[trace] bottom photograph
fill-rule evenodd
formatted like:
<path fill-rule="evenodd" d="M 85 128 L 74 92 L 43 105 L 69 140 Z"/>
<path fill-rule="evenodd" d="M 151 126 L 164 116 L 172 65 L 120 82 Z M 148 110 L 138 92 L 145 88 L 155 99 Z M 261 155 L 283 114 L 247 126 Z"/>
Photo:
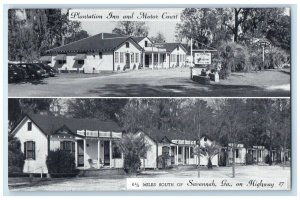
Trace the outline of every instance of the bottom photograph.
<path fill-rule="evenodd" d="M 180 98 L 165 99 L 139 98 L 118 99 L 110 98 L 9 98 L 8 103 L 8 186 L 11 192 L 20 191 L 156 191 L 178 190 L 182 191 L 223 190 L 291 190 L 291 168 L 292 164 L 291 153 L 291 106 L 289 98 Z"/>

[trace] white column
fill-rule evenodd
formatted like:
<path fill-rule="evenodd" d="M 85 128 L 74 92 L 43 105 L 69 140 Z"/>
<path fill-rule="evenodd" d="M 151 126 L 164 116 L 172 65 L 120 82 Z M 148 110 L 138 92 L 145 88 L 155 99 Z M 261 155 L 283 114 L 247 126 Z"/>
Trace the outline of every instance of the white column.
<path fill-rule="evenodd" d="M 158 53 L 158 69 L 160 66 L 160 53 Z"/>
<path fill-rule="evenodd" d="M 143 58 L 142 56 L 143 61 L 142 59 L 143 67 L 144 69 L 145 67 L 145 53 L 143 53 Z"/>
<path fill-rule="evenodd" d="M 85 142 L 83 144 L 84 148 L 84 158 L 83 156 L 84 164 L 84 170 L 86 167 L 86 139 L 85 137 L 83 141 Z"/>
<path fill-rule="evenodd" d="M 185 150 L 185 146 L 182 147 L 183 159 L 183 163 L 185 166 L 186 162 L 185 164 L 186 159 Z"/>
<path fill-rule="evenodd" d="M 177 158 L 179 158 L 178 151 L 179 153 L 178 148 L 178 144 L 176 147 L 176 162 L 177 166 L 179 163 L 179 159 Z"/>
<path fill-rule="evenodd" d="M 109 140 L 109 144 L 110 158 L 110 168 L 112 168 L 112 140 Z"/>
<path fill-rule="evenodd" d="M 151 55 L 153 56 L 151 56 L 152 64 L 151 62 L 152 66 L 152 70 L 154 67 L 154 55 L 152 51 Z"/>
<path fill-rule="evenodd" d="M 190 152 L 191 154 L 190 149 L 190 145 L 188 148 L 189 155 L 188 160 L 188 164 L 190 164 L 190 161 L 191 156 Z"/>
<path fill-rule="evenodd" d="M 77 148 L 78 150 L 77 144 L 78 146 L 77 141 L 76 139 L 75 141 L 75 166 L 78 167 L 78 151 Z"/>
<path fill-rule="evenodd" d="M 98 153 L 97 159 L 98 157 L 97 162 L 97 166 L 99 170 L 100 168 L 100 140 L 98 139 L 97 143 L 98 141 L 97 145 L 98 143 L 97 148 L 97 155 Z"/>

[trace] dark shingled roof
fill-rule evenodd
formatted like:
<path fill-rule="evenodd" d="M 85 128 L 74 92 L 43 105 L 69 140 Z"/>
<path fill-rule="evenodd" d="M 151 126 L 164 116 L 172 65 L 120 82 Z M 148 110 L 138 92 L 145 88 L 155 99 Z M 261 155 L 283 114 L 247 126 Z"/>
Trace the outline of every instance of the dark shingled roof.
<path fill-rule="evenodd" d="M 150 133 L 144 133 L 148 136 L 153 140 L 156 142 L 161 142 L 165 137 L 171 141 L 172 140 L 197 140 L 197 137 L 198 136 L 187 133 L 186 133 L 176 130 L 156 130 L 158 131 L 153 131 Z"/>
<path fill-rule="evenodd" d="M 46 54 L 57 53 L 63 53 L 70 52 L 81 53 L 97 51 L 103 52 L 108 51 L 112 51 L 128 40 L 130 40 L 134 43 L 135 43 L 138 48 L 141 48 L 136 42 L 134 39 L 128 36 L 124 36 L 116 37 L 119 36 L 115 34 L 101 33 L 96 35 L 86 38 L 67 44 L 63 46 L 54 48 L 46 51 Z"/>
<path fill-rule="evenodd" d="M 46 134 L 49 135 L 54 134 L 55 131 L 63 127 L 64 126 L 68 128 L 72 133 L 76 134 L 78 129 L 79 130 L 85 130 L 83 129 L 92 130 L 108 131 L 121 132 L 122 130 L 121 128 L 116 122 L 112 121 L 102 121 L 98 119 L 87 119 L 89 118 L 81 119 L 77 118 L 57 117 L 48 115 L 30 114 L 26 115 Z"/>
<path fill-rule="evenodd" d="M 167 52 L 171 52 L 176 48 L 177 48 L 178 45 L 182 47 L 184 50 L 184 51 L 188 51 L 187 50 L 181 43 L 162 43 L 160 44 L 164 47 L 162 48 L 165 48 Z"/>

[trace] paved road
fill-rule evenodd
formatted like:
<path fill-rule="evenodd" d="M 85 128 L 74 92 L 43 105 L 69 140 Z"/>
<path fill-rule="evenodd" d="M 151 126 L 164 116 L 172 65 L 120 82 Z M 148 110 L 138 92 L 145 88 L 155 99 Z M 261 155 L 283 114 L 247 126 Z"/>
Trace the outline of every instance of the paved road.
<path fill-rule="evenodd" d="M 79 77 L 69 74 L 61 74 L 57 77 L 44 79 L 38 82 L 29 83 L 9 84 L 9 97 L 246 97 L 268 97 L 290 96 L 290 75 L 277 71 L 269 71 L 254 73 L 235 73 L 227 80 L 222 80 L 220 83 L 211 85 L 202 85 L 190 80 L 190 72 L 188 68 L 179 69 L 142 70 L 138 71 L 133 71 L 108 75 L 80 75 Z"/>

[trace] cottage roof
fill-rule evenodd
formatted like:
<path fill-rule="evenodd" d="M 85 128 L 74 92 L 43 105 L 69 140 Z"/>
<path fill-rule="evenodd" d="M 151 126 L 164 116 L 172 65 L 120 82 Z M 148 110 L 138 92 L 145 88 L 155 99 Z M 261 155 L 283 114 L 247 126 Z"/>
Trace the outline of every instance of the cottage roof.
<path fill-rule="evenodd" d="M 181 43 L 161 43 L 162 47 L 165 48 L 167 52 L 172 52 L 176 47 L 177 49 L 177 45 L 178 46 L 182 47 L 183 50 L 187 52 L 186 46 L 185 48 Z"/>
<path fill-rule="evenodd" d="M 67 52 L 74 53 L 82 53 L 99 51 L 102 52 L 108 51 L 112 51 L 114 50 L 125 42 L 128 41 L 132 41 L 137 47 L 141 49 L 141 48 L 133 38 L 129 36 L 125 36 L 114 34 L 105 33 L 101 33 L 93 36 L 89 37 L 73 42 L 70 43 L 63 46 L 54 48 L 46 51 L 46 54 L 57 53 L 69 53 Z"/>
<path fill-rule="evenodd" d="M 65 127 L 69 129 L 73 134 L 77 134 L 77 130 L 85 130 L 83 129 L 92 130 L 99 130 L 105 132 L 111 131 L 116 132 L 121 132 L 122 130 L 118 124 L 116 122 L 112 121 L 102 121 L 98 119 L 92 118 L 88 119 L 88 118 L 81 119 L 77 118 L 72 118 L 52 116 L 48 115 L 32 114 L 28 114 L 27 117 L 33 121 L 43 132 L 44 134 L 49 135 L 55 134 L 55 132 L 63 127 Z"/>
<path fill-rule="evenodd" d="M 156 142 L 161 142 L 166 138 L 171 141 L 174 140 L 197 140 L 197 136 L 189 133 L 185 133 L 181 131 L 177 130 L 156 130 L 158 131 L 153 131 L 145 133 L 150 137 L 150 138 Z"/>

